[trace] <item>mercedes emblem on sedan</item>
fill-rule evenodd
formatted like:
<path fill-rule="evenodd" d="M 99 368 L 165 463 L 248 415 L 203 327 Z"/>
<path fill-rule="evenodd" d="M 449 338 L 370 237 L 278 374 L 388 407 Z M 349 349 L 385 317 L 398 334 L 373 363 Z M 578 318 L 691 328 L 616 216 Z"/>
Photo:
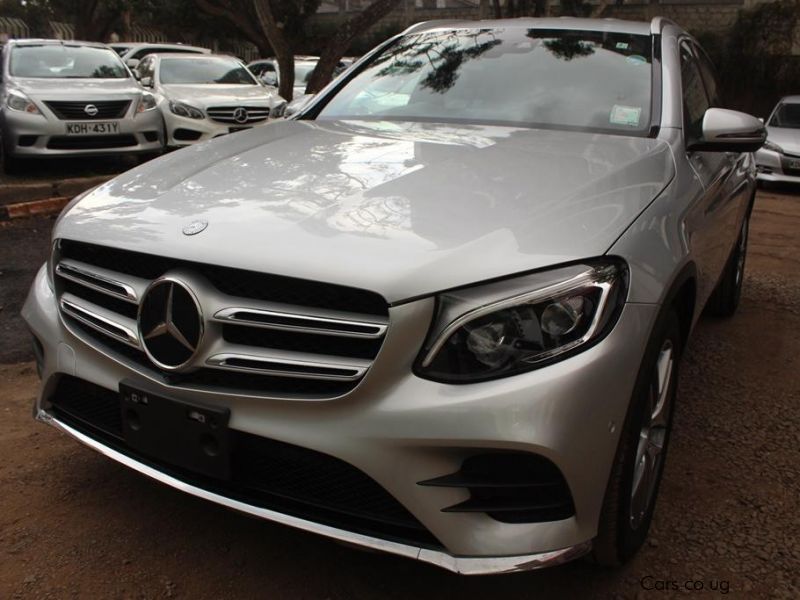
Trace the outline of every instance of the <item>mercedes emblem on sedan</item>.
<path fill-rule="evenodd" d="M 96 116 L 98 114 L 99 110 L 94 104 L 87 104 L 84 108 L 84 113 L 89 116 L 92 117 Z"/>
<path fill-rule="evenodd" d="M 162 369 L 174 371 L 186 367 L 196 355 L 203 333 L 203 322 L 201 309 L 193 292 L 182 282 L 168 277 L 154 281 L 146 291 L 139 309 L 138 318 L 139 334 L 143 349 L 152 362 Z"/>
<path fill-rule="evenodd" d="M 233 115 L 234 120 L 238 123 L 245 123 L 249 120 L 249 115 L 247 109 L 243 107 L 239 107 L 234 110 Z"/>

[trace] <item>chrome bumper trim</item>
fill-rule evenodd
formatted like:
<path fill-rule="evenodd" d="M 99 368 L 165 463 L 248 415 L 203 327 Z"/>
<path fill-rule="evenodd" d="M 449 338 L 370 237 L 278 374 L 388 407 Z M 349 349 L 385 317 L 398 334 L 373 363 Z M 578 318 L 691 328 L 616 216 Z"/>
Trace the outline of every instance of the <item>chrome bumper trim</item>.
<path fill-rule="evenodd" d="M 562 564 L 586 554 L 591 549 L 591 541 L 554 551 L 524 555 L 492 557 L 472 557 L 454 556 L 444 552 L 399 543 L 363 535 L 309 521 L 270 510 L 246 504 L 186 483 L 139 462 L 91 438 L 60 421 L 40 408 L 37 413 L 37 420 L 49 424 L 102 454 L 140 473 L 176 489 L 241 512 L 328 537 L 341 542 L 385 552 L 429 563 L 455 573 L 467 575 L 497 574 L 533 570 Z"/>

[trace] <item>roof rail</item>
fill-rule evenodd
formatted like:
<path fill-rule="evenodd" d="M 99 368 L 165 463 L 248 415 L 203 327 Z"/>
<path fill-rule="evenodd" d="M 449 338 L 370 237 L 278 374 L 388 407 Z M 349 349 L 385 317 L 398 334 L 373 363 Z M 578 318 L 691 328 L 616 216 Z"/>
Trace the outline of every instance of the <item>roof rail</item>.
<path fill-rule="evenodd" d="M 405 35 L 438 27 L 445 26 L 449 24 L 463 23 L 465 20 L 443 19 L 437 19 L 414 23 L 405 30 L 398 35 Z"/>
<path fill-rule="evenodd" d="M 652 18 L 650 28 L 651 34 L 660 34 L 666 25 L 675 25 L 676 27 L 680 27 L 674 21 L 668 18 L 661 16 L 657 16 Z"/>

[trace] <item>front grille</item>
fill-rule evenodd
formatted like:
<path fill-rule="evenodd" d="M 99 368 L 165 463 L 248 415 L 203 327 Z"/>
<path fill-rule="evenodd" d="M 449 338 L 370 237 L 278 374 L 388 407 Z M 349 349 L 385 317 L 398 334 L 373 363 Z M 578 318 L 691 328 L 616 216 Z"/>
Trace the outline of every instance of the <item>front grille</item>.
<path fill-rule="evenodd" d="M 210 118 L 218 122 L 229 124 L 250 124 L 262 122 L 268 119 L 271 110 L 268 107 L 258 106 L 233 106 L 231 107 L 211 107 L 207 109 L 207 113 Z"/>
<path fill-rule="evenodd" d="M 97 120 L 120 119 L 124 117 L 131 103 L 131 100 L 93 101 L 45 101 L 46 106 L 60 119 L 65 120 Z"/>
<path fill-rule="evenodd" d="M 74 428 L 126 454 L 188 483 L 249 504 L 335 527 L 392 540 L 438 548 L 441 544 L 406 509 L 375 481 L 354 466 L 327 454 L 238 431 L 231 430 L 231 479 L 223 481 L 177 468 L 154 457 L 139 455 L 131 450 L 124 441 L 119 394 L 71 376 L 63 376 L 50 400 L 53 415 Z"/>
<path fill-rule="evenodd" d="M 49 140 L 47 146 L 50 149 L 65 150 L 76 150 L 105 149 L 129 147 L 137 145 L 137 141 L 134 135 L 128 134 L 122 134 L 120 135 L 99 135 L 95 136 L 91 135 L 81 136 L 52 136 Z"/>
<path fill-rule="evenodd" d="M 475 512 L 484 513 L 498 521 L 506 523 L 528 523 L 561 520 L 573 516 L 575 512 L 572 496 L 565 478 L 556 465 L 546 458 L 535 454 L 516 452 L 492 452 L 472 456 L 466 459 L 458 472 L 418 483 L 424 486 L 463 488 L 470 492 L 470 498 L 460 503 L 443 508 L 442 512 Z"/>
<path fill-rule="evenodd" d="M 388 305 L 378 293 L 343 286 L 148 255 L 60 239 L 54 258 L 57 293 L 63 319 L 81 339 L 151 378 L 171 386 L 223 393 L 237 393 L 293 399 L 323 399 L 344 395 L 358 385 L 381 348 L 388 324 Z M 149 284 L 166 274 L 176 275 L 188 286 L 207 290 L 198 300 L 213 305 L 202 310 L 208 344 L 176 372 L 159 369 L 146 355 L 137 324 L 140 304 Z"/>

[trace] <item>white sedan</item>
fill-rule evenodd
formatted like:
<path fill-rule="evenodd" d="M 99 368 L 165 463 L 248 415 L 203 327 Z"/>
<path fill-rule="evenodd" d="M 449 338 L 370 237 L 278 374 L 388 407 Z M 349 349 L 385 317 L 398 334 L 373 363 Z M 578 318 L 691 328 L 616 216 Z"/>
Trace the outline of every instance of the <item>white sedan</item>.
<path fill-rule="evenodd" d="M 229 56 L 179 54 L 149 54 L 140 63 L 137 69 L 141 85 L 152 90 L 157 98 L 166 125 L 167 146 L 179 147 L 268 123 L 268 119 L 282 116 L 286 103 L 276 90 L 262 85 L 239 60 Z"/>

